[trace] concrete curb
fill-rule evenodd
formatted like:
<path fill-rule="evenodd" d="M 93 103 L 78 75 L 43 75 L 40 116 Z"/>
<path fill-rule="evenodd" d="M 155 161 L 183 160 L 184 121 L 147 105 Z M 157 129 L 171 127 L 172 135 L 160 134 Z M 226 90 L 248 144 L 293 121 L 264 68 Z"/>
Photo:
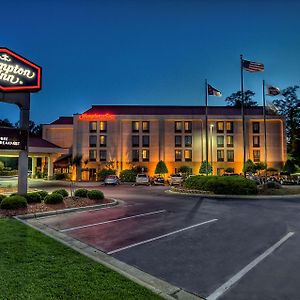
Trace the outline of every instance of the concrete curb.
<path fill-rule="evenodd" d="M 23 220 L 27 219 L 38 218 L 48 216 L 58 215 L 68 213 L 82 211 L 84 211 L 92 209 L 97 209 L 113 207 L 119 204 L 119 200 L 112 198 L 106 198 L 109 200 L 113 200 L 113 202 L 109 203 L 93 205 L 81 207 L 69 208 L 51 211 L 42 212 L 27 214 L 21 215 L 17 215 L 16 217 Z"/>
<path fill-rule="evenodd" d="M 76 251 L 120 274 L 134 282 L 148 289 L 165 299 L 170 300 L 205 300 L 205 299 L 191 293 L 153 276 L 125 263 L 93 247 L 91 247 L 75 239 L 53 229 L 44 224 L 40 223 L 37 219 L 23 219 L 18 216 L 13 217 L 26 225 L 38 231 Z"/>

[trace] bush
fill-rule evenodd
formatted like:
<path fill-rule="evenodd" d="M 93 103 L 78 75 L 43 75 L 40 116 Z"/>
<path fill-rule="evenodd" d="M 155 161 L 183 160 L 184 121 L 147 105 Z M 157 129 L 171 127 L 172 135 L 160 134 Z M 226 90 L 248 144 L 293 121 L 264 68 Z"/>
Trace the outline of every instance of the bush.
<path fill-rule="evenodd" d="M 46 191 L 42 191 L 44 190 L 36 192 L 40 195 L 42 200 L 46 199 L 45 198 L 48 194 L 48 192 Z"/>
<path fill-rule="evenodd" d="M 75 196 L 78 197 L 86 198 L 87 196 L 88 190 L 86 189 L 79 189 L 75 191 Z"/>
<path fill-rule="evenodd" d="M 88 190 L 87 196 L 89 199 L 96 200 L 100 200 L 104 199 L 104 195 L 103 192 L 102 192 L 98 190 L 90 190 L 89 192 Z"/>
<path fill-rule="evenodd" d="M 23 196 L 15 195 L 16 196 L 11 196 L 4 198 L 1 202 L 1 209 L 14 209 L 23 208 L 27 207 L 27 202 L 25 198 Z"/>
<path fill-rule="evenodd" d="M 51 194 L 46 196 L 44 200 L 45 203 L 48 204 L 55 204 L 63 202 L 63 196 L 59 193 L 53 193 Z"/>
<path fill-rule="evenodd" d="M 243 177 L 233 177 L 227 176 L 222 177 L 214 176 L 194 176 L 187 179 L 184 186 L 188 189 L 194 189 L 206 191 L 210 191 L 216 194 L 239 195 L 253 195 L 259 193 L 255 182 L 251 180 L 247 179 Z"/>
<path fill-rule="evenodd" d="M 135 174 L 142 173 L 147 173 L 148 171 L 148 167 L 141 165 L 137 165 L 132 167 L 132 171 L 136 172 L 135 173 Z"/>
<path fill-rule="evenodd" d="M 57 180 L 63 180 L 68 179 L 69 175 L 66 173 L 58 173 L 54 174 L 54 179 Z"/>
<path fill-rule="evenodd" d="M 136 180 L 136 174 L 134 170 L 124 169 L 126 170 L 121 171 L 120 174 L 120 180 L 123 182 L 135 182 Z"/>
<path fill-rule="evenodd" d="M 263 184 L 263 188 L 266 189 L 281 189 L 282 187 L 278 182 L 274 181 L 268 181 L 270 182 L 265 182 L 267 183 Z"/>
<path fill-rule="evenodd" d="M 104 181 L 107 176 L 111 175 L 115 175 L 116 173 L 116 171 L 112 169 L 104 169 L 106 168 L 102 169 L 98 172 L 97 177 L 99 181 Z"/>
<path fill-rule="evenodd" d="M 36 192 L 31 192 L 33 193 L 28 193 L 25 195 L 22 196 L 25 197 L 27 201 L 27 203 L 40 203 L 42 199 L 41 195 L 40 194 Z"/>
<path fill-rule="evenodd" d="M 67 197 L 69 195 L 67 191 L 64 189 L 60 189 L 53 191 L 52 194 L 59 194 L 63 196 L 63 197 Z"/>
<path fill-rule="evenodd" d="M 0 195 L 0 204 L 1 202 L 4 198 L 6 198 L 6 196 L 1 194 Z"/>

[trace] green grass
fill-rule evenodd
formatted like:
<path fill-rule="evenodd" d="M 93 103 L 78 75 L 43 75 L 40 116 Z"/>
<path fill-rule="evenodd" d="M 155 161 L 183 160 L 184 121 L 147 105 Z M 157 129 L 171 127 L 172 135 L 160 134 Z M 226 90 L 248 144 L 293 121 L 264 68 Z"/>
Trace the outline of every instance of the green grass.
<path fill-rule="evenodd" d="M 26 300 L 29 299 L 73 299 L 86 299 L 90 300 L 95 299 L 99 300 L 106 299 L 162 299 L 153 293 L 118 274 L 46 236 L 32 229 L 13 219 L 0 219 L 0 299 Z"/>

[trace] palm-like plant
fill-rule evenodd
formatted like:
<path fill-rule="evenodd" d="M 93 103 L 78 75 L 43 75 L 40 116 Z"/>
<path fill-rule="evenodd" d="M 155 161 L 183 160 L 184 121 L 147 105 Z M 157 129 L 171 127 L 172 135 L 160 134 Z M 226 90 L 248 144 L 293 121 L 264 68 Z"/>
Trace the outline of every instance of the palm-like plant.
<path fill-rule="evenodd" d="M 82 155 L 75 155 L 71 160 L 71 164 L 76 167 L 76 181 L 80 180 L 81 178 L 81 171 L 82 159 Z"/>

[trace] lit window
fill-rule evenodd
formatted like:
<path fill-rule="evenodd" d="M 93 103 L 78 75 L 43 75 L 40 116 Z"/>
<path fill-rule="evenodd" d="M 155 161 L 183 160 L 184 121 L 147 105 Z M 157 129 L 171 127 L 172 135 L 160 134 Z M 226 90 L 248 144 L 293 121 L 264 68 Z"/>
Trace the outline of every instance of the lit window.
<path fill-rule="evenodd" d="M 217 122 L 217 133 L 224 133 L 224 122 Z"/>
<path fill-rule="evenodd" d="M 234 136 L 229 135 L 226 137 L 227 143 L 227 147 L 233 147 L 234 146 L 233 137 Z"/>
<path fill-rule="evenodd" d="M 134 162 L 138 162 L 139 160 L 139 150 L 132 150 L 132 161 Z"/>
<path fill-rule="evenodd" d="M 97 145 L 97 136 L 91 135 L 93 136 L 89 136 L 89 147 L 96 147 Z"/>
<path fill-rule="evenodd" d="M 260 147 L 260 136 L 253 136 L 253 147 Z"/>
<path fill-rule="evenodd" d="M 89 122 L 89 131 L 92 132 L 97 132 L 97 122 L 95 121 L 91 121 L 93 122 Z"/>
<path fill-rule="evenodd" d="M 99 141 L 100 147 L 106 147 L 106 136 L 104 135 L 100 135 Z"/>
<path fill-rule="evenodd" d="M 182 150 L 175 150 L 175 161 L 182 161 Z"/>
<path fill-rule="evenodd" d="M 259 162 L 260 160 L 260 150 L 253 150 L 253 161 L 255 162 Z"/>
<path fill-rule="evenodd" d="M 182 122 L 180 121 L 176 121 L 175 124 L 175 132 L 180 133 L 178 132 L 182 132 Z"/>
<path fill-rule="evenodd" d="M 99 125 L 100 129 L 100 132 L 106 132 L 107 130 L 107 121 L 100 121 L 100 125 L 99 123 L 100 127 Z"/>
<path fill-rule="evenodd" d="M 148 133 L 150 130 L 150 122 L 148 121 L 143 121 L 142 124 L 142 131 Z"/>
<path fill-rule="evenodd" d="M 259 122 L 253 122 L 252 125 L 253 133 L 259 133 L 260 131 L 260 126 Z"/>
<path fill-rule="evenodd" d="M 192 147 L 192 136 L 185 136 L 185 147 Z"/>
<path fill-rule="evenodd" d="M 223 162 L 224 160 L 224 150 L 217 150 L 217 161 L 219 162 Z"/>
<path fill-rule="evenodd" d="M 227 161 L 230 162 L 234 162 L 234 150 L 227 150 Z"/>
<path fill-rule="evenodd" d="M 184 129 L 186 133 L 191 133 L 192 131 L 192 122 L 190 121 L 185 121 L 184 124 Z"/>
<path fill-rule="evenodd" d="M 224 136 L 217 136 L 217 147 L 224 147 Z"/>
<path fill-rule="evenodd" d="M 99 153 L 99 157 L 100 161 L 107 161 L 107 151 L 105 150 L 100 150 Z"/>
<path fill-rule="evenodd" d="M 89 161 L 96 161 L 96 150 L 89 150 Z"/>
<path fill-rule="evenodd" d="M 184 150 L 184 157 L 185 161 L 192 161 L 192 150 Z"/>
<path fill-rule="evenodd" d="M 229 133 L 233 133 L 234 131 L 233 122 L 229 121 L 231 122 L 226 122 L 226 132 Z"/>
<path fill-rule="evenodd" d="M 182 137 L 180 136 L 175 136 L 175 147 L 181 147 L 182 145 Z"/>
<path fill-rule="evenodd" d="M 149 147 L 150 141 L 150 139 L 148 135 L 147 136 L 143 136 L 142 139 L 143 148 L 144 147 Z"/>
<path fill-rule="evenodd" d="M 132 135 L 132 147 L 139 147 L 139 136 L 138 135 L 134 135 L 133 137 Z"/>
<path fill-rule="evenodd" d="M 139 132 L 139 121 L 132 121 L 132 132 Z"/>
<path fill-rule="evenodd" d="M 149 161 L 149 150 L 145 149 L 143 149 L 142 152 L 142 160 L 145 161 Z"/>

